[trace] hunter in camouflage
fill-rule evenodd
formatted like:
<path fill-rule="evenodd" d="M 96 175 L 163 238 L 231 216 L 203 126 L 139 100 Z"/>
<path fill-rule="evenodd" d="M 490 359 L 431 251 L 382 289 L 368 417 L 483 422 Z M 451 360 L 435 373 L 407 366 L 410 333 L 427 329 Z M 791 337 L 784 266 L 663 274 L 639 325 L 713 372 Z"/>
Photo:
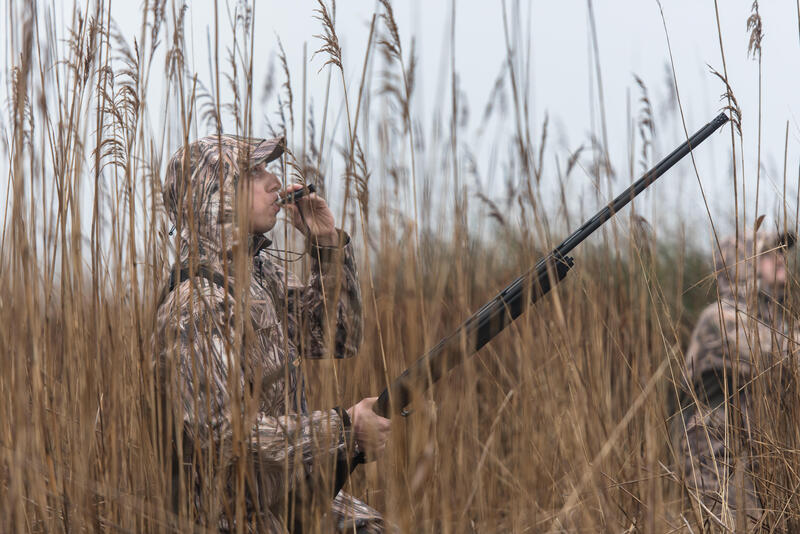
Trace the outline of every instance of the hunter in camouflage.
<path fill-rule="evenodd" d="M 787 278 L 784 251 L 794 243 L 794 236 L 765 232 L 757 233 L 749 230 L 737 241 L 734 237 L 722 240 L 714 258 L 719 300 L 703 311 L 693 332 L 685 358 L 687 387 L 682 396 L 682 423 L 680 443 L 683 477 L 694 507 L 703 522 L 716 528 L 747 529 L 764 525 L 764 513 L 755 478 L 754 424 L 750 396 L 754 380 L 762 380 L 765 372 L 787 356 L 788 342 L 782 304 Z"/>
<path fill-rule="evenodd" d="M 347 234 L 335 229 L 333 215 L 323 199 L 312 194 L 285 208 L 292 223 L 307 236 L 310 277 L 305 285 L 268 255 L 269 240 L 263 234 L 276 225 L 280 180 L 264 166 L 283 153 L 283 138 L 263 140 L 224 135 L 201 138 L 179 149 L 170 160 L 163 189 L 164 204 L 179 235 L 179 264 L 172 269 L 173 285 L 165 290 L 156 315 L 157 363 L 156 367 L 165 449 L 173 459 L 172 474 L 173 503 L 183 517 L 203 526 L 232 532 L 243 523 L 247 532 L 282 532 L 295 529 L 300 519 L 316 518 L 316 524 L 302 523 L 303 531 L 382 532 L 384 523 L 380 515 L 367 505 L 341 492 L 333 496 L 332 466 L 364 453 L 379 454 L 388 436 L 389 421 L 375 415 L 370 408 L 375 399 L 365 399 L 349 409 L 308 410 L 299 365 L 304 358 L 348 358 L 356 355 L 362 336 L 362 306 L 353 252 Z M 313 515 L 307 510 L 315 506 L 328 512 Z M 174 278 L 182 267 L 190 275 Z"/>

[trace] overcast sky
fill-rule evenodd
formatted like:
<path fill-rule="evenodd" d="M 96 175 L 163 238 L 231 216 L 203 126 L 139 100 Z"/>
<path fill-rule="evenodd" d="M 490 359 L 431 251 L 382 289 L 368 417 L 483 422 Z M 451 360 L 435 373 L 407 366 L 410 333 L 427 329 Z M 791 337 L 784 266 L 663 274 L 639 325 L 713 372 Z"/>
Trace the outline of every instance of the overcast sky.
<path fill-rule="evenodd" d="M 671 43 L 678 88 L 690 134 L 720 112 L 723 85 L 709 70 L 724 70 L 713 0 L 663 0 L 663 20 L 656 0 L 606 0 L 594 2 L 602 88 L 611 161 L 620 175 L 618 191 L 627 184 L 628 137 L 627 106 L 638 112 L 641 92 L 634 80 L 634 73 L 646 83 L 656 112 L 655 156 L 659 158 L 685 139 L 678 110 L 668 104 L 672 84 L 667 35 Z M 587 2 L 579 0 L 521 2 L 520 25 L 530 35 L 532 124 L 540 125 L 546 112 L 550 119 L 550 147 L 560 156 L 587 142 L 592 133 L 599 134 L 600 101 L 591 50 L 591 38 Z M 775 205 L 774 187 L 782 187 L 785 131 L 789 121 L 788 179 L 791 200 L 797 191 L 800 126 L 797 119 L 798 68 L 800 61 L 797 3 L 793 0 L 773 0 L 760 5 L 764 29 L 763 54 L 762 207 Z M 477 131 L 479 117 L 506 56 L 501 2 L 497 0 L 456 0 L 454 62 L 471 114 L 470 131 Z M 449 77 L 451 1 L 406 0 L 393 2 L 405 50 L 409 49 L 412 36 L 416 39 L 419 66 L 414 116 L 423 118 L 449 102 Z M 321 25 L 314 17 L 315 0 L 256 0 L 255 82 L 262 85 L 279 36 L 286 50 L 296 100 L 302 92 L 303 47 L 306 42 L 309 56 L 321 43 L 312 36 L 321 32 Z M 758 102 L 758 64 L 747 53 L 749 34 L 745 25 L 751 10 L 751 1 L 720 0 L 719 21 L 729 80 L 743 113 L 746 188 L 755 191 Z M 730 175 L 730 134 L 728 130 L 707 141 L 697 159 L 700 176 L 712 199 L 712 217 L 723 219 L 730 217 L 734 204 Z M 343 49 L 345 70 L 349 85 L 357 86 L 372 13 L 379 7 L 371 0 L 338 1 L 336 26 Z M 202 0 L 189 2 L 187 35 L 191 66 L 205 84 L 210 84 L 207 36 L 214 34 L 214 1 Z M 707 219 L 691 164 L 683 162 L 672 184 L 659 184 L 662 189 L 648 195 L 650 204 L 668 192 L 680 191 L 672 200 L 686 205 L 688 211 Z M 140 34 L 141 1 L 112 1 L 112 15 L 129 41 Z M 324 60 L 318 56 L 308 63 L 308 93 L 320 117 L 328 71 L 318 72 Z M 224 51 L 229 44 L 229 23 L 225 0 L 220 0 L 220 49 Z M 151 80 L 151 108 L 162 90 L 158 75 Z M 256 106 L 256 117 L 277 113 L 273 100 L 263 109 Z M 331 102 L 341 102 L 339 81 L 334 79 Z M 256 121 L 255 134 L 267 135 L 266 122 Z M 508 15 L 513 16 L 513 2 L 506 2 Z"/>

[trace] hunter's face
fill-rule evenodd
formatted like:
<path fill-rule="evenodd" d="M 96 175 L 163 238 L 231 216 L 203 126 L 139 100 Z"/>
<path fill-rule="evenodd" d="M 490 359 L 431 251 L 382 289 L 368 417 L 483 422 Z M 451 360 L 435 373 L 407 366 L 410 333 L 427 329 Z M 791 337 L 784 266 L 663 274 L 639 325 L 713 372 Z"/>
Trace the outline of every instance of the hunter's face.
<path fill-rule="evenodd" d="M 282 184 L 274 173 L 267 171 L 264 164 L 260 164 L 249 171 L 249 179 L 251 184 L 250 227 L 250 234 L 262 234 L 269 231 L 275 226 L 277 219 L 277 214 L 280 209 L 278 202 L 278 192 Z"/>
<path fill-rule="evenodd" d="M 786 285 L 788 276 L 785 255 L 779 251 L 772 251 L 759 256 L 757 268 L 759 281 L 762 287 L 767 287 L 771 290 L 770 293 L 774 295 L 778 295 L 782 294 Z"/>

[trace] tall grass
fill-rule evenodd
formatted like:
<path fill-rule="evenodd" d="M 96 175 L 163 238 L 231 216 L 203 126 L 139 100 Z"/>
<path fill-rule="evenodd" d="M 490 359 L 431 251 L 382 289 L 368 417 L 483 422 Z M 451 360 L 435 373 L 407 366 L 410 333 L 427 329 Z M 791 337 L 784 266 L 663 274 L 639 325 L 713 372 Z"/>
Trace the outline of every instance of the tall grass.
<path fill-rule="evenodd" d="M 187 7 L 160 0 L 147 0 L 140 34 L 132 43 L 122 37 L 110 17 L 110 3 L 75 4 L 63 28 L 45 3 L 9 3 L 8 113 L 3 116 L 8 173 L 0 261 L 0 532 L 189 531 L 191 506 L 172 507 L 168 456 L 158 428 L 152 359 L 153 315 L 176 244 L 161 205 L 160 185 L 167 157 L 184 143 L 233 123 L 236 134 L 254 132 L 253 9 L 246 1 L 216 12 L 214 33 L 208 40 L 212 77 L 204 81 L 186 48 Z M 405 532 L 700 531 L 714 527 L 684 490 L 675 443 L 676 396 L 687 339 L 702 307 L 716 298 L 709 252 L 666 212 L 648 222 L 639 211 L 618 214 L 618 221 L 577 251 L 578 266 L 545 301 L 530 309 L 499 338 L 429 391 L 408 419 L 396 418 L 386 456 L 358 469 L 345 489 L 372 504 Z M 389 1 L 380 0 L 360 65 L 345 65 L 336 31 L 336 6 L 319 1 L 316 64 L 345 98 L 334 103 L 326 91 L 322 119 L 310 116 L 304 69 L 299 104 L 282 44 L 277 43 L 283 80 L 267 79 L 264 92 L 278 100 L 271 129 L 294 140 L 282 166 L 287 180 L 312 180 L 330 195 L 339 221 L 354 237 L 358 252 L 366 322 L 364 342 L 357 360 L 302 363 L 311 407 L 347 406 L 379 391 L 393 377 L 575 227 L 588 210 L 569 195 L 576 181 L 591 182 L 602 200 L 619 181 L 609 156 L 594 19 L 590 25 L 601 104 L 600 135 L 564 155 L 548 147 L 548 120 L 533 125 L 530 110 L 530 67 L 519 4 L 502 5 L 506 54 L 476 137 L 466 130 L 467 104 L 460 89 L 451 48 L 447 76 L 450 98 L 431 119 L 415 116 L 416 47 L 405 47 Z M 793 496 L 800 483 L 798 392 L 791 367 L 779 393 L 766 385 L 755 389 L 761 483 L 770 526 L 798 520 L 800 505 Z M 645 81 L 637 78 L 640 110 L 629 113 L 629 161 L 615 164 L 633 176 L 657 159 L 652 143 L 658 132 Z M 478 165 L 490 128 L 503 133 L 489 149 L 489 165 Z M 297 235 L 279 227 L 274 236 L 282 246 L 298 249 Z M 502 183 L 503 194 L 486 192 L 480 169 Z M 221 51 L 217 36 L 224 31 L 234 35 L 232 50 Z M 797 219 L 785 197 L 780 225 Z M 741 130 L 731 129 L 731 143 L 741 159 Z M 164 95 L 149 92 L 153 78 L 164 79 Z M 543 177 L 544 162 L 555 159 L 556 176 Z M 458 9 L 453 1 L 448 32 L 453 32 Z M 730 86 L 725 86 L 731 111 L 738 109 Z M 760 18 L 757 25 L 756 58 L 761 59 Z M 279 258 L 302 277 L 303 262 L 292 263 Z M 356 87 L 344 73 L 360 72 Z M 737 196 L 735 214 L 747 204 Z M 514 123 L 509 135 L 497 125 Z"/>

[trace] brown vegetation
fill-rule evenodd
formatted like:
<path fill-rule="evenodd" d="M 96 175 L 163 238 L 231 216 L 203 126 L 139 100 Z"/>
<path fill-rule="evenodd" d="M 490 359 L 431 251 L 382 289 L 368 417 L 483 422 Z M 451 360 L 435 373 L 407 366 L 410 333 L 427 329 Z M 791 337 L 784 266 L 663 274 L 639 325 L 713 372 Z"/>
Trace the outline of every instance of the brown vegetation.
<path fill-rule="evenodd" d="M 151 339 L 156 298 L 163 285 L 175 242 L 159 202 L 165 159 L 197 129 L 210 134 L 221 128 L 223 116 L 235 117 L 236 134 L 253 132 L 252 18 L 246 4 L 238 4 L 229 29 L 238 37 L 228 59 L 214 61 L 214 79 L 206 86 L 187 64 L 184 39 L 186 9 L 156 0 L 144 3 L 148 12 L 139 38 L 129 44 L 115 31 L 106 1 L 96 2 L 88 14 L 75 8 L 68 30 L 57 27 L 44 5 L 13 6 L 7 150 L 9 166 L 0 265 L 0 532 L 169 531 L 176 523 L 166 490 L 168 479 L 154 413 Z M 699 531 L 697 507 L 684 493 L 674 450 L 676 395 L 686 341 L 701 306 L 715 298 L 710 260 L 680 228 L 655 232 L 641 216 L 627 212 L 577 251 L 577 266 L 561 286 L 476 356 L 436 386 L 408 419 L 396 419 L 386 457 L 358 469 L 348 487 L 407 532 Z M 311 180 L 335 200 L 336 215 L 358 242 L 367 332 L 358 358 L 349 362 L 304 362 L 311 406 L 347 405 L 379 391 L 398 373 L 579 224 L 584 211 L 569 200 L 567 190 L 581 167 L 605 198 L 614 173 L 603 138 L 557 159 L 555 203 L 542 186 L 543 159 L 553 157 L 547 147 L 547 119 L 538 134 L 529 119 L 525 57 L 510 36 L 514 22 L 503 8 L 508 54 L 482 118 L 486 126 L 499 119 L 514 125 L 508 151 L 495 156 L 503 167 L 505 196 L 482 191 L 472 146 L 461 136 L 464 111 L 453 66 L 448 73 L 452 100 L 430 126 L 414 115 L 415 46 L 403 47 L 390 2 L 381 0 L 361 65 L 344 65 L 335 25 L 335 4 L 319 3 L 318 61 L 331 83 L 342 84 L 344 115 L 337 127 L 327 108 L 319 127 L 307 113 L 304 71 L 302 96 L 293 92 L 284 52 L 279 55 L 286 83 L 267 82 L 269 93 L 276 89 L 281 113 L 275 132 L 299 128 L 300 139 L 284 161 L 289 180 Z M 781 416 L 763 428 L 761 473 L 771 522 L 800 516 L 800 502 L 790 498 L 800 482 L 799 392 L 792 384 L 779 398 L 761 389 L 755 402 L 767 407 L 781 403 Z M 641 112 L 629 119 L 639 138 L 631 137 L 631 174 L 652 164 L 655 120 L 645 83 L 639 78 Z M 167 101 L 147 91 L 153 77 L 167 80 Z M 752 19 L 754 51 L 761 55 L 760 19 Z M 359 86 L 349 87 L 342 71 L 359 68 Z M 168 47 L 164 67 L 152 61 L 158 48 Z M 234 98 L 223 102 L 220 87 L 226 84 Z M 278 240 L 298 249 L 297 241 L 289 234 Z M 733 147 L 739 146 L 741 131 L 731 130 Z M 729 109 L 738 112 L 729 85 Z M 302 275 L 302 261 L 290 267 Z"/>

